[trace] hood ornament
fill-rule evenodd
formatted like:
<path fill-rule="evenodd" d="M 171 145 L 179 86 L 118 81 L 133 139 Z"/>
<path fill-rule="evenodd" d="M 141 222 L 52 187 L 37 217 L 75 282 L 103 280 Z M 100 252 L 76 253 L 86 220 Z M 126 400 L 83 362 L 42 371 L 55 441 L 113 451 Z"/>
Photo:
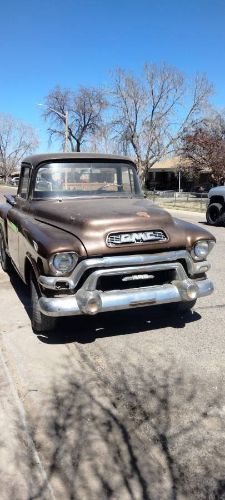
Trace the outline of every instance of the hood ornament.
<path fill-rule="evenodd" d="M 168 240 L 167 235 L 161 230 L 150 230 L 146 231 L 137 232 L 115 233 L 111 233 L 107 235 L 106 242 L 107 246 L 111 247 L 115 246 L 124 245 L 142 244 L 150 242 L 163 242 Z"/>

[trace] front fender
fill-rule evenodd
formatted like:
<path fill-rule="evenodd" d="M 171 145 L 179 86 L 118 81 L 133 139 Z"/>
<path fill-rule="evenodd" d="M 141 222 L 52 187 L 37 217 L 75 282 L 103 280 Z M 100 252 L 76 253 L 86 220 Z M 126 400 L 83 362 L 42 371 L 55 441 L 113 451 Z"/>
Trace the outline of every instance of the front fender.
<path fill-rule="evenodd" d="M 20 271 L 25 281 L 26 280 L 25 275 L 26 275 L 25 264 L 27 257 L 33 263 L 35 263 L 39 273 L 41 272 L 45 274 L 51 275 L 52 273 L 49 267 L 48 262 L 51 255 L 58 252 L 69 251 L 74 251 L 82 258 L 88 257 L 86 251 L 79 239 L 63 230 L 51 226 L 47 224 L 24 217 L 23 223 L 21 225 L 19 236 L 19 253 Z"/>
<path fill-rule="evenodd" d="M 216 239 L 212 233 L 198 225 L 194 224 L 175 218 L 174 217 L 174 221 L 176 225 L 178 231 L 182 234 L 182 231 L 186 241 L 186 246 L 187 250 L 191 250 L 191 249 L 196 242 L 202 240 L 211 240 L 216 241 Z"/>
<path fill-rule="evenodd" d="M 7 227 L 7 217 L 9 210 L 13 207 L 7 203 L 3 203 L 5 204 L 0 204 L 0 228 L 3 234 L 6 246 L 7 248 L 8 244 Z"/>

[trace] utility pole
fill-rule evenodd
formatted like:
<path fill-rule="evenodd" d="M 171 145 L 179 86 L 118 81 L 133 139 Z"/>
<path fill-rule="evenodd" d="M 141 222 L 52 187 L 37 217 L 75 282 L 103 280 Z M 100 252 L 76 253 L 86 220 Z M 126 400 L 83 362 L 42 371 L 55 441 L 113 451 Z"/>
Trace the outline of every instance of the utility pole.
<path fill-rule="evenodd" d="M 181 172 L 179 169 L 178 176 L 178 190 L 180 194 L 181 188 Z"/>
<path fill-rule="evenodd" d="M 66 111 L 65 114 L 65 145 L 64 152 L 68 152 L 68 111 Z"/>

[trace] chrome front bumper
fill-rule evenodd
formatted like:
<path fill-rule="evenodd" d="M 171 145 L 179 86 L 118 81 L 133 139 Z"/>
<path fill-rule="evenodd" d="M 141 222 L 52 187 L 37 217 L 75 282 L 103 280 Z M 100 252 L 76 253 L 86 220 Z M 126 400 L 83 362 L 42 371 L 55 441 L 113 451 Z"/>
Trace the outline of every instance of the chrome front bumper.
<path fill-rule="evenodd" d="M 77 285 L 77 292 L 73 295 L 56 296 L 51 298 L 42 296 L 39 300 L 40 309 L 43 314 L 56 317 L 89 314 L 95 314 L 101 312 L 112 311 L 183 301 L 188 301 L 211 294 L 213 290 L 213 283 L 208 279 L 191 279 L 196 275 L 206 272 L 210 267 L 208 262 L 194 262 L 189 253 L 185 251 L 174 251 L 150 255 L 141 255 L 109 257 L 84 260 L 77 266 L 71 276 L 67 278 L 40 276 L 39 283 L 43 288 L 55 290 L 73 290 Z M 153 286 L 105 291 L 98 290 L 98 279 L 103 276 L 134 275 L 141 273 L 158 272 L 156 271 L 173 270 L 175 278 L 172 282 Z M 180 260 L 185 260 L 189 276 L 187 274 Z M 79 282 L 82 277 L 83 281 L 82 285 L 79 289 Z M 89 277 L 84 277 L 87 270 Z"/>
<path fill-rule="evenodd" d="M 178 285 L 172 284 L 166 284 L 164 285 L 119 291 L 102 292 L 96 291 L 96 298 L 99 302 L 99 309 L 97 312 L 113 311 L 139 307 L 177 302 L 184 300 L 182 296 L 182 292 Z M 43 314 L 50 316 L 60 317 L 61 316 L 72 316 L 86 314 L 94 314 L 84 309 L 86 308 L 85 301 L 87 302 L 93 292 L 84 291 L 82 294 L 78 292 L 76 296 L 58 297 L 51 298 L 41 297 L 39 301 L 40 309 Z M 193 283 L 197 286 L 197 298 L 209 295 L 213 292 L 213 283 L 208 279 L 207 279 Z"/>

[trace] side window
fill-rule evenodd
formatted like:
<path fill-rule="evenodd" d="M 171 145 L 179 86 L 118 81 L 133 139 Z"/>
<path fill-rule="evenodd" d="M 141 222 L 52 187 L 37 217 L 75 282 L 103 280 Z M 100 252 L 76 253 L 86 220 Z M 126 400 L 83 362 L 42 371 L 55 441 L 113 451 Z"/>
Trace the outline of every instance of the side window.
<path fill-rule="evenodd" d="M 30 171 L 30 167 L 22 167 L 21 174 L 20 182 L 18 191 L 18 195 L 22 198 L 26 199 L 27 197 L 29 186 Z"/>

